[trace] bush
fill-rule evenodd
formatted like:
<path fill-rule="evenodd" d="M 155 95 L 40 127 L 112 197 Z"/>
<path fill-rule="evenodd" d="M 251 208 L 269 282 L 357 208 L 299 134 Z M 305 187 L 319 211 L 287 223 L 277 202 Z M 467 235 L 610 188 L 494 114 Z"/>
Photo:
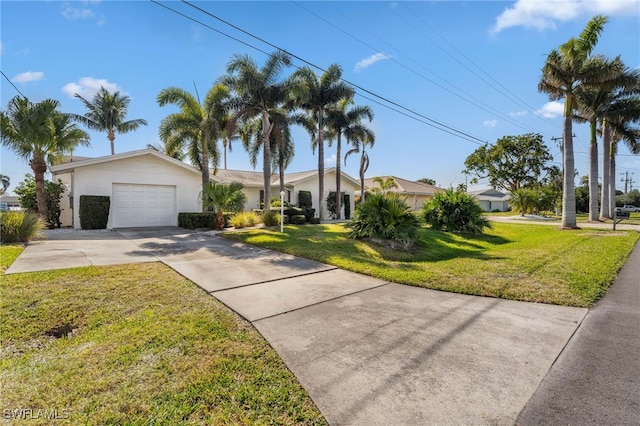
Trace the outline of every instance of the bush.
<path fill-rule="evenodd" d="M 239 212 L 232 217 L 230 221 L 234 228 L 239 229 L 246 227 L 251 227 L 255 225 L 260 222 L 260 217 L 256 213 L 252 212 Z"/>
<path fill-rule="evenodd" d="M 45 180 L 45 195 L 48 212 L 45 225 L 49 228 L 58 228 L 62 225 L 60 221 L 61 209 L 60 204 L 65 188 L 61 180 L 54 182 Z M 19 196 L 20 204 L 25 210 L 38 214 L 38 209 L 35 186 L 35 180 L 34 175 L 26 174 L 24 181 L 18 184 L 14 191 Z"/>
<path fill-rule="evenodd" d="M 275 226 L 280 224 L 280 215 L 278 212 L 274 211 L 268 211 L 270 212 L 265 212 L 262 217 L 262 220 L 265 226 Z"/>
<path fill-rule="evenodd" d="M 291 215 L 293 216 L 289 216 L 289 223 L 291 224 L 298 225 L 302 225 L 306 224 L 306 217 L 303 215 Z"/>
<path fill-rule="evenodd" d="M 319 217 L 312 217 L 310 221 L 311 224 L 320 224 L 321 222 Z"/>
<path fill-rule="evenodd" d="M 45 224 L 38 214 L 28 211 L 12 211 L 8 212 L 0 212 L 0 243 L 7 243 L 27 242 L 39 236 L 45 227 Z"/>
<path fill-rule="evenodd" d="M 198 212 L 180 212 L 178 215 L 178 226 L 186 229 L 190 229 L 207 228 L 214 229 L 215 227 L 217 214 L 213 212 L 208 212 L 204 213 Z"/>
<path fill-rule="evenodd" d="M 355 239 L 362 238 L 370 238 L 388 240 L 393 248 L 395 243 L 399 243 L 406 248 L 410 247 L 415 240 L 419 226 L 419 220 L 412 212 L 406 201 L 397 194 L 372 194 L 361 203 L 356 210 L 355 218 L 345 225 L 350 230 L 348 236 Z"/>
<path fill-rule="evenodd" d="M 306 208 L 311 209 L 312 207 L 312 195 L 310 191 L 299 191 L 298 196 L 298 206 L 302 208 Z"/>
<path fill-rule="evenodd" d="M 432 199 L 425 203 L 423 210 L 425 220 L 433 229 L 475 235 L 483 235 L 485 228 L 491 229 L 491 225 L 486 218 L 484 218 L 482 210 L 475 198 L 463 191 L 455 191 L 450 188 L 442 192 L 437 192 Z"/>
<path fill-rule="evenodd" d="M 82 229 L 105 229 L 107 225 L 108 221 L 110 205 L 110 197 L 108 196 L 80 195 L 79 210 L 80 225 Z"/>

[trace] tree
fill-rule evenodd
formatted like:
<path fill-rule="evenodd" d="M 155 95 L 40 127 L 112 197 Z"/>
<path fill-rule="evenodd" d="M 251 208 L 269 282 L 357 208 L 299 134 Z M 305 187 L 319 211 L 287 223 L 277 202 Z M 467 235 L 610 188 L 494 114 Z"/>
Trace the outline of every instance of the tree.
<path fill-rule="evenodd" d="M 262 68 L 258 69 L 257 65 L 253 59 L 246 55 L 242 56 L 237 55 L 227 64 L 227 75 L 222 77 L 220 82 L 230 89 L 229 97 L 226 102 L 228 109 L 231 113 L 227 127 L 229 134 L 233 134 L 240 123 L 247 122 L 258 115 L 261 119 L 262 125 L 261 129 L 263 157 L 263 171 L 265 206 L 265 211 L 270 211 L 270 206 L 271 164 L 272 166 L 270 137 L 274 126 L 271 115 L 291 100 L 291 91 L 295 88 L 291 79 L 279 80 L 280 74 L 285 67 L 291 66 L 291 58 L 281 50 L 271 54 Z"/>
<path fill-rule="evenodd" d="M 336 140 L 336 155 L 337 159 L 336 166 L 336 196 L 335 200 L 336 206 L 336 210 L 340 216 L 342 206 L 341 187 L 341 160 L 342 156 L 341 145 L 342 136 L 344 135 L 347 142 L 351 143 L 368 130 L 362 123 L 362 119 L 367 119 L 370 123 L 373 119 L 373 110 L 368 106 L 354 106 L 348 109 L 346 108 L 354 103 L 351 97 L 341 100 L 329 108 L 327 114 L 327 124 L 332 129 L 335 134 Z"/>
<path fill-rule="evenodd" d="M 434 186 L 436 186 L 436 182 L 434 179 L 426 178 L 422 178 L 420 179 L 419 179 L 415 182 L 418 182 Z"/>
<path fill-rule="evenodd" d="M 246 195 L 242 190 L 244 186 L 238 182 L 233 182 L 227 185 L 213 182 L 208 182 L 202 194 L 203 205 L 207 208 L 213 208 L 217 215 L 216 222 L 216 229 L 222 229 L 224 226 L 224 212 L 237 212 L 242 211 L 247 200 Z"/>
<path fill-rule="evenodd" d="M 485 230 L 492 228 L 491 224 L 483 215 L 482 209 L 475 198 L 465 192 L 455 191 L 452 189 L 447 189 L 435 193 L 433 198 L 427 201 L 423 208 L 423 215 L 426 223 L 436 230 L 474 235 L 483 235 Z"/>
<path fill-rule="evenodd" d="M 110 142 L 111 154 L 115 154 L 114 142 L 116 133 L 124 134 L 137 129 L 141 126 L 147 124 L 146 120 L 142 119 L 137 119 L 125 121 L 130 101 L 129 97 L 118 92 L 111 93 L 102 86 L 90 102 L 76 92 L 75 96 L 81 100 L 87 110 L 84 115 L 73 114 L 73 118 L 86 126 L 92 130 L 107 132 L 107 137 Z"/>
<path fill-rule="evenodd" d="M 385 195 L 392 189 L 397 189 L 398 187 L 397 183 L 396 183 L 394 178 L 389 176 L 390 177 L 374 177 L 372 181 L 378 184 L 378 186 L 372 188 L 372 192 L 377 193 L 381 193 L 379 194 Z"/>
<path fill-rule="evenodd" d="M 365 201 L 364 176 L 370 165 L 370 160 L 367 152 L 366 151 L 367 146 L 373 147 L 375 140 L 375 135 L 370 129 L 363 133 L 355 135 L 356 136 L 352 141 L 353 148 L 346 152 L 344 161 L 346 166 L 346 160 L 350 155 L 359 153 L 361 154 L 359 170 L 360 184 L 360 202 Z"/>
<path fill-rule="evenodd" d="M 185 154 L 181 147 L 176 145 L 171 145 L 166 141 L 162 141 L 158 144 L 147 144 L 146 147 L 155 151 L 163 153 L 177 160 L 184 161 L 185 157 Z"/>
<path fill-rule="evenodd" d="M 0 140 L 2 145 L 10 149 L 19 157 L 27 160 L 34 173 L 38 213 L 44 218 L 48 218 L 48 212 L 45 194 L 45 184 L 44 175 L 49 165 L 54 163 L 61 158 L 62 154 L 69 152 L 79 145 L 89 146 L 89 135 L 75 125 L 72 121 L 72 115 L 58 112 L 59 102 L 52 99 L 48 99 L 35 103 L 30 102 L 27 98 L 16 96 L 9 102 L 6 111 L 0 112 Z"/>
<path fill-rule="evenodd" d="M 530 133 L 525 135 L 513 136 L 505 136 L 501 138 L 493 146 L 483 145 L 466 158 L 465 163 L 466 169 L 462 172 L 475 175 L 470 183 L 476 183 L 478 179 L 488 178 L 491 186 L 495 188 L 501 188 L 509 192 L 514 192 L 520 188 L 527 186 L 538 185 L 550 169 L 545 165 L 553 159 L 540 134 Z"/>
<path fill-rule="evenodd" d="M 60 219 L 61 211 L 60 202 L 66 188 L 60 179 L 56 182 L 45 180 L 45 195 L 47 207 L 47 216 L 44 218 L 47 225 L 50 229 L 54 228 L 58 228 L 62 225 Z M 19 196 L 20 204 L 25 210 L 35 213 L 39 211 L 36 193 L 36 184 L 34 175 L 26 174 L 23 182 L 19 183 L 14 192 Z"/>
<path fill-rule="evenodd" d="M 572 38 L 558 48 L 551 51 L 548 56 L 542 69 L 542 76 L 538 86 L 538 90 L 548 94 L 551 100 L 564 99 L 563 128 L 563 168 L 565 172 L 563 182 L 562 220 L 561 228 L 577 228 L 575 198 L 575 184 L 571 171 L 575 169 L 574 151 L 573 147 L 572 114 L 575 107 L 574 102 L 575 91 L 582 86 L 596 85 L 606 80 L 606 76 L 599 75 L 596 67 L 590 67 L 590 55 L 597 43 L 600 35 L 608 18 L 598 15 L 590 20 L 578 38 Z"/>
<path fill-rule="evenodd" d="M 320 220 L 323 220 L 324 188 L 324 141 L 326 128 L 325 115 L 328 107 L 337 104 L 340 100 L 351 98 L 355 90 L 341 80 L 342 70 L 338 64 L 332 64 L 320 78 L 308 67 L 304 67 L 295 72 L 293 76 L 299 83 L 302 90 L 302 96 L 299 101 L 299 106 L 307 111 L 310 118 L 314 119 L 316 124 L 315 129 L 311 134 L 312 138 L 312 147 L 318 147 L 318 212 Z"/>
<path fill-rule="evenodd" d="M 5 194 L 6 190 L 9 188 L 10 184 L 10 177 L 6 175 L 0 173 L 0 180 L 1 186 L 0 191 L 0 196 Z"/>
<path fill-rule="evenodd" d="M 162 90 L 157 97 L 157 101 L 160 106 L 164 106 L 168 104 L 175 104 L 180 108 L 180 112 L 171 114 L 164 118 L 160 124 L 159 133 L 161 139 L 170 152 L 181 151 L 186 147 L 191 163 L 201 171 L 202 177 L 202 192 L 210 181 L 209 170 L 210 163 L 217 169 L 219 161 L 219 152 L 216 142 L 220 133 L 220 126 L 219 117 L 223 115 L 224 110 L 222 103 L 227 94 L 225 86 L 214 85 L 207 93 L 203 104 L 189 92 L 177 87 L 170 87 Z"/>

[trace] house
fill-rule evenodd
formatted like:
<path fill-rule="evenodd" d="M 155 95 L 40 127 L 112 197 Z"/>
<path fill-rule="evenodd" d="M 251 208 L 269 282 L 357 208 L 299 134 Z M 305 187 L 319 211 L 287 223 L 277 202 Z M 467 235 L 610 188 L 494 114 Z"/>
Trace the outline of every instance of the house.
<path fill-rule="evenodd" d="M 382 176 L 383 180 L 389 177 L 393 178 L 398 188 L 392 188 L 387 191 L 397 193 L 405 196 L 407 202 L 414 211 L 421 210 L 426 201 L 432 199 L 435 193 L 444 190 L 441 188 L 420 182 L 408 180 L 394 176 Z M 373 180 L 376 178 L 368 178 L 364 180 L 365 188 L 370 191 L 375 188 L 379 188 L 379 184 Z"/>
<path fill-rule="evenodd" d="M 485 189 L 473 191 L 468 191 L 468 194 L 477 199 L 479 204 L 483 211 L 487 212 L 498 211 L 505 212 L 509 210 L 509 194 L 496 190 L 498 189 L 490 188 L 489 189 Z"/>
<path fill-rule="evenodd" d="M 22 209 L 20 204 L 19 197 L 20 196 L 3 194 L 0 198 L 0 211 L 17 211 Z"/>
<path fill-rule="evenodd" d="M 107 228 L 141 227 L 148 226 L 177 226 L 178 212 L 201 212 L 200 198 L 202 179 L 200 171 L 188 164 L 151 149 L 144 149 L 101 157 L 71 161 L 50 167 L 54 179 L 60 179 L 67 189 L 61 202 L 61 221 L 64 226 L 80 228 L 79 205 L 81 195 L 96 195 L 109 196 L 111 203 Z M 211 181 L 225 183 L 236 181 L 243 183 L 248 200 L 244 210 L 259 208 L 263 186 L 262 172 L 220 170 L 210 176 Z M 318 186 L 317 171 L 287 174 L 285 181 L 286 200 L 297 205 L 299 191 L 307 190 L 312 193 L 314 209 L 318 204 L 317 190 Z M 351 211 L 353 211 L 353 196 L 359 185 L 358 181 L 342 173 L 342 191 L 349 195 Z M 325 193 L 321 198 L 323 206 L 330 191 L 335 191 L 335 169 L 325 169 Z M 278 175 L 272 177 L 272 194 L 278 197 L 279 191 Z"/>

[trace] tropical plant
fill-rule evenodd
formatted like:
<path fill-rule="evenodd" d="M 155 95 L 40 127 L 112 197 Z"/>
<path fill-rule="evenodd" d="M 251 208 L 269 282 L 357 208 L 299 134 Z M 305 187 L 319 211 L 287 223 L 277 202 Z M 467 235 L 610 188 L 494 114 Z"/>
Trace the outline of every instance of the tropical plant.
<path fill-rule="evenodd" d="M 434 186 L 436 186 L 436 182 L 434 179 L 428 178 L 422 178 L 420 179 L 419 179 L 415 182 L 418 182 Z"/>
<path fill-rule="evenodd" d="M 157 97 L 157 101 L 160 106 L 175 104 L 180 108 L 180 112 L 171 114 L 164 118 L 160 124 L 159 133 L 161 139 L 170 152 L 181 151 L 186 148 L 191 163 L 201 171 L 203 193 L 210 180 L 209 167 L 212 163 L 216 169 L 219 162 L 219 152 L 216 142 L 220 134 L 222 134 L 220 121 L 226 112 L 222 104 L 228 93 L 228 89 L 221 85 L 214 85 L 207 93 L 202 106 L 199 99 L 187 91 L 177 87 L 170 87 L 162 90 Z M 203 213 L 206 208 L 203 204 Z"/>
<path fill-rule="evenodd" d="M 64 153 L 69 152 L 79 145 L 89 145 L 89 135 L 75 125 L 72 121 L 72 115 L 58 112 L 59 102 L 52 99 L 48 99 L 35 103 L 30 102 L 27 98 L 16 96 L 9 103 L 5 111 L 0 112 L 0 140 L 2 145 L 10 149 L 19 157 L 27 161 L 34 172 L 35 188 L 38 209 L 38 213 L 44 218 L 48 218 L 48 212 L 45 194 L 45 180 L 44 176 L 49 164 L 53 164 L 61 158 Z"/>
<path fill-rule="evenodd" d="M 0 242 L 4 244 L 22 242 L 27 242 L 35 238 L 39 237 L 42 231 L 45 227 L 43 221 L 39 215 L 30 211 L 11 211 L 9 212 L 0 212 Z"/>
<path fill-rule="evenodd" d="M 233 182 L 228 185 L 214 182 L 209 182 L 205 187 L 205 191 L 201 194 L 203 206 L 213 209 L 217 213 L 216 224 L 216 229 L 220 230 L 224 228 L 224 212 L 237 212 L 242 211 L 247 200 L 246 194 L 243 191 L 243 185 L 238 182 Z"/>
<path fill-rule="evenodd" d="M 593 61 L 590 55 L 597 43 L 600 35 L 608 18 L 599 15 L 592 18 L 581 33 L 578 38 L 571 38 L 557 49 L 552 50 L 549 54 L 542 69 L 542 76 L 538 86 L 538 90 L 548 94 L 551 100 L 564 99 L 563 126 L 563 170 L 565 170 L 563 182 L 562 217 L 561 228 L 577 228 L 575 198 L 575 185 L 572 172 L 575 168 L 575 164 L 573 144 L 572 113 L 576 106 L 574 100 L 576 91 L 581 87 L 595 86 L 606 82 L 608 75 L 602 75 L 598 66 L 593 66 Z"/>
<path fill-rule="evenodd" d="M 44 187 L 47 209 L 47 216 L 43 218 L 49 228 L 59 228 L 61 225 L 60 217 L 61 213 L 60 201 L 65 190 L 65 186 L 60 179 L 56 182 L 45 180 Z M 26 174 L 24 181 L 18 184 L 14 191 L 19 198 L 22 208 L 33 213 L 39 213 L 36 191 L 36 184 L 34 175 Z"/>
<path fill-rule="evenodd" d="M 275 211 L 265 211 L 262 216 L 262 222 L 263 222 L 265 226 L 276 226 L 280 224 L 281 218 L 280 213 L 279 213 Z"/>
<path fill-rule="evenodd" d="M 369 147 L 373 147 L 375 140 L 374 132 L 370 131 L 358 135 L 351 141 L 353 148 L 346 152 L 344 160 L 346 166 L 346 160 L 350 155 L 360 153 L 359 177 L 360 179 L 360 203 L 365 200 L 364 176 L 370 165 L 370 160 L 366 148 Z"/>
<path fill-rule="evenodd" d="M 237 212 L 231 219 L 231 224 L 234 228 L 239 229 L 247 227 L 252 227 L 259 223 L 260 223 L 260 217 L 254 212 Z"/>
<path fill-rule="evenodd" d="M 364 135 L 372 131 L 362 124 L 362 120 L 367 119 L 370 123 L 373 119 L 373 110 L 368 106 L 354 106 L 348 109 L 348 106 L 353 105 L 353 99 L 351 98 L 345 98 L 330 107 L 327 112 L 327 118 L 328 126 L 332 129 L 335 134 L 336 140 L 336 191 L 335 196 L 336 212 L 341 212 L 342 198 L 337 195 L 341 193 L 341 167 L 342 149 L 341 144 L 343 134 L 348 143 L 357 140 Z"/>
<path fill-rule="evenodd" d="M 491 223 L 483 216 L 483 212 L 476 199 L 465 192 L 455 191 L 451 188 L 444 191 L 436 192 L 433 198 L 425 203 L 423 210 L 423 215 L 426 223 L 430 225 L 433 229 L 473 235 L 483 235 L 485 230 L 492 228 Z"/>
<path fill-rule="evenodd" d="M 10 176 L 6 175 L 0 173 L 0 196 L 5 194 L 6 190 L 9 188 L 10 184 Z"/>
<path fill-rule="evenodd" d="M 117 91 L 112 93 L 102 86 L 90 102 L 79 94 L 74 95 L 81 100 L 87 110 L 84 115 L 73 114 L 73 119 L 96 131 L 107 132 L 107 137 L 110 142 L 111 154 L 115 155 L 115 147 L 114 143 L 116 133 L 124 134 L 137 129 L 143 125 L 147 125 L 146 120 L 142 119 L 125 120 L 127 114 L 130 101 L 129 96 L 122 95 Z"/>
<path fill-rule="evenodd" d="M 324 140 L 326 136 L 327 126 L 325 122 L 325 115 L 329 107 L 336 104 L 342 100 L 352 98 L 355 92 L 353 88 L 341 81 L 342 69 L 338 64 L 332 64 L 319 78 L 310 67 L 301 68 L 295 72 L 293 77 L 299 82 L 302 89 L 302 96 L 299 100 L 298 106 L 307 111 L 307 118 L 314 122 L 314 126 L 304 126 L 312 137 L 312 148 L 318 147 L 318 214 L 321 221 L 324 217 L 323 207 L 324 201 Z"/>
<path fill-rule="evenodd" d="M 349 229 L 348 236 L 354 239 L 368 238 L 385 241 L 393 246 L 397 243 L 401 244 L 404 248 L 409 248 L 415 241 L 420 223 L 418 218 L 412 211 L 404 199 L 397 194 L 391 194 L 387 196 L 378 193 L 368 196 L 364 202 L 360 203 L 353 219 L 344 226 Z"/>
<path fill-rule="evenodd" d="M 171 146 L 166 141 L 162 141 L 158 144 L 147 144 L 146 148 L 160 152 L 180 161 L 184 160 L 186 156 L 184 152 L 180 147 L 175 145 Z"/>
<path fill-rule="evenodd" d="M 540 186 L 538 187 L 531 187 L 521 188 L 511 193 L 509 202 L 511 206 L 515 211 L 519 211 L 523 216 L 528 213 L 537 214 L 543 211 L 549 211 L 553 209 L 557 195 L 554 191 L 547 187 Z"/>
<path fill-rule="evenodd" d="M 393 177 L 389 176 L 390 177 L 382 177 L 378 176 L 373 178 L 373 182 L 378 184 L 375 186 L 370 189 L 374 193 L 379 193 L 385 195 L 393 189 L 397 189 L 398 185 Z"/>
<path fill-rule="evenodd" d="M 245 123 L 257 116 L 261 119 L 261 129 L 263 157 L 263 169 L 264 199 L 269 201 L 271 194 L 271 133 L 274 127 L 272 115 L 291 100 L 291 92 L 295 87 L 290 79 L 280 80 L 280 74 L 284 68 L 291 65 L 291 58 L 281 50 L 271 54 L 262 68 L 258 69 L 257 65 L 253 59 L 246 55 L 242 56 L 236 55 L 227 65 L 227 75 L 223 76 L 219 81 L 231 90 L 226 105 L 230 114 L 227 127 L 229 134 L 234 134 L 240 123 Z M 270 208 L 267 202 L 264 209 L 269 212 Z"/>

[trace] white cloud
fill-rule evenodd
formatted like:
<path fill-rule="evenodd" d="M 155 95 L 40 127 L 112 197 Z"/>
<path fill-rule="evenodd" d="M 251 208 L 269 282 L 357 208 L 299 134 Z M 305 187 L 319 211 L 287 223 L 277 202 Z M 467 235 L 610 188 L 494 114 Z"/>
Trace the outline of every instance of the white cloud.
<path fill-rule="evenodd" d="M 487 120 L 483 122 L 483 126 L 489 128 L 493 128 L 497 126 L 497 120 L 493 119 L 495 120 Z"/>
<path fill-rule="evenodd" d="M 41 80 L 44 76 L 44 72 L 36 72 L 28 71 L 26 72 L 20 73 L 13 77 L 11 81 L 18 83 L 26 83 L 28 82 Z"/>
<path fill-rule="evenodd" d="M 355 66 L 354 71 L 357 72 L 366 68 L 381 60 L 389 59 L 392 57 L 380 52 L 375 54 L 374 54 L 367 58 L 360 60 Z"/>
<path fill-rule="evenodd" d="M 524 110 L 521 111 L 511 112 L 508 114 L 513 117 L 522 117 L 527 115 L 528 113 L 528 111 Z"/>
<path fill-rule="evenodd" d="M 80 2 L 64 2 L 61 6 L 61 14 L 66 18 L 70 20 L 97 19 L 97 24 L 100 26 L 104 25 L 105 21 L 104 16 L 95 14 L 97 13 L 91 8 L 100 3 L 100 0 L 87 0 Z"/>
<path fill-rule="evenodd" d="M 325 165 L 330 166 L 335 166 L 336 164 L 337 156 L 335 153 L 330 156 L 331 157 L 325 158 Z"/>
<path fill-rule="evenodd" d="M 536 113 L 541 116 L 547 118 L 552 119 L 563 115 L 564 109 L 564 104 L 561 102 L 553 101 L 545 104 L 540 109 L 536 110 Z"/>
<path fill-rule="evenodd" d="M 122 93 L 122 89 L 115 83 L 112 83 L 105 79 L 96 79 L 92 77 L 84 77 L 75 82 L 69 83 L 62 87 L 62 91 L 71 97 L 75 97 L 76 92 L 86 99 L 90 99 L 103 87 L 110 92 L 118 91 Z"/>
<path fill-rule="evenodd" d="M 640 0 L 550 0 L 519 0 L 513 5 L 506 8 L 502 14 L 497 17 L 494 25 L 491 30 L 494 34 L 511 27 L 522 26 L 540 31 L 556 28 L 556 22 L 566 22 L 579 18 L 590 17 L 597 14 L 628 16 L 640 14 Z"/>

